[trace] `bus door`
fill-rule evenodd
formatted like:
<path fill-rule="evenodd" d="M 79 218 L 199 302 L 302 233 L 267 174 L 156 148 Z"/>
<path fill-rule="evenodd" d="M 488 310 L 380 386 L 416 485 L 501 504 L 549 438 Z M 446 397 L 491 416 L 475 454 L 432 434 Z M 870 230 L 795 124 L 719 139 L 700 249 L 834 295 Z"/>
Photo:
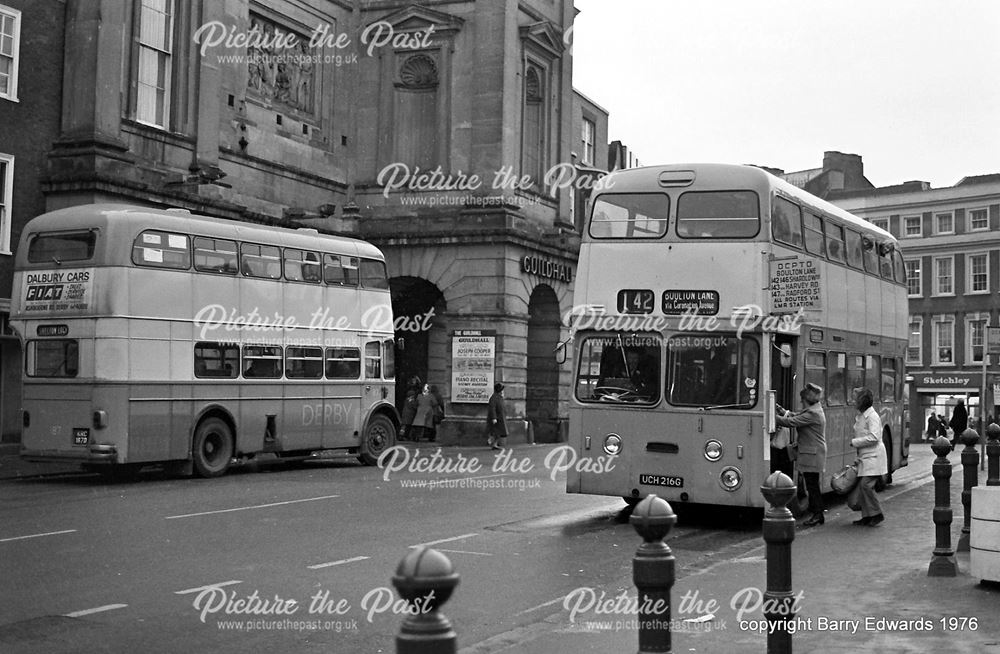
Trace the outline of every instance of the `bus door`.
<path fill-rule="evenodd" d="M 775 392 L 775 402 L 782 407 L 789 410 L 796 410 L 800 407 L 795 389 L 795 363 L 794 359 L 795 345 L 795 337 L 784 334 L 774 334 L 770 350 L 771 354 L 770 366 L 771 370 L 771 387 Z M 792 463 L 788 460 L 786 452 L 772 450 L 771 463 L 771 471 L 780 470 L 796 480 Z M 793 353 L 790 358 L 788 352 Z"/>

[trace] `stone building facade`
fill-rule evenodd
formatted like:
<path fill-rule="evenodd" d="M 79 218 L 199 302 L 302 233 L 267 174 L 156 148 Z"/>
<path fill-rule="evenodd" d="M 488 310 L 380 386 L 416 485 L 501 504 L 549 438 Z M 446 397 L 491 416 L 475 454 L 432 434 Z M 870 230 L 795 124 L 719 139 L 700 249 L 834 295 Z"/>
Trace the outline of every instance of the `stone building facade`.
<path fill-rule="evenodd" d="M 33 196 L 15 213 L 20 224 L 41 211 L 94 202 L 125 202 L 185 208 L 198 213 L 268 224 L 308 226 L 370 240 L 386 253 L 397 320 L 397 372 L 401 397 L 405 380 L 415 375 L 439 387 L 447 405 L 441 440 L 479 437 L 486 408 L 476 388 L 486 378 L 473 375 L 462 343 L 477 338 L 494 352 L 487 378 L 505 383 L 514 434 L 556 439 L 568 396 L 569 369 L 557 367 L 552 352 L 564 335 L 560 317 L 569 310 L 579 240 L 575 206 L 607 159 L 607 112 L 572 89 L 572 56 L 563 39 L 577 13 L 570 0 L 273 0 L 40 0 L 35 2 L 0 0 L 0 8 L 23 4 L 22 33 L 51 29 L 33 14 L 49 12 L 60 29 L 48 33 L 49 90 L 24 87 L 15 125 L 47 117 L 50 132 L 24 147 L 38 160 L 36 189 L 18 182 L 16 192 Z M 9 256 L 3 278 L 9 295 Z M 593 132 L 583 135 L 584 117 Z"/>

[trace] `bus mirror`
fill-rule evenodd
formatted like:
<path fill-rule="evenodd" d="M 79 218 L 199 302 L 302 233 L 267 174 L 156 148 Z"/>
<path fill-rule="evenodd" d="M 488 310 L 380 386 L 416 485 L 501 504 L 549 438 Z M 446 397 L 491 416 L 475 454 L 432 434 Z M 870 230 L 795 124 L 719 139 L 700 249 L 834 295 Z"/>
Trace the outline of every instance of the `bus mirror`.
<path fill-rule="evenodd" d="M 792 350 L 791 345 L 786 343 L 780 346 L 780 351 L 779 362 L 781 367 L 787 369 L 792 366 Z"/>
<path fill-rule="evenodd" d="M 766 433 L 773 434 L 777 430 L 776 419 L 776 390 L 767 390 L 764 405 L 764 428 Z"/>
<path fill-rule="evenodd" d="M 563 364 L 567 360 L 566 343 L 562 342 L 556 346 L 555 351 L 555 358 L 557 364 Z"/>

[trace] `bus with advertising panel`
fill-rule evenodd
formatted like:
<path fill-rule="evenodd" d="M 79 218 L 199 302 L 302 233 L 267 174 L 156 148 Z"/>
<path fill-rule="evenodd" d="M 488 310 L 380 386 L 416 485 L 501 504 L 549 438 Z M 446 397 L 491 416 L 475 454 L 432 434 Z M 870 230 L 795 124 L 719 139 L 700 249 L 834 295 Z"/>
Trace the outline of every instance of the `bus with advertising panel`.
<path fill-rule="evenodd" d="M 44 214 L 26 224 L 16 255 L 11 323 L 24 345 L 22 458 L 34 461 L 71 461 L 103 471 L 133 470 L 145 464 L 165 463 L 206 476 L 221 475 L 233 464 L 268 452 L 280 457 L 304 457 L 323 450 L 341 450 L 373 465 L 382 451 L 394 444 L 399 422 L 394 406 L 393 324 L 385 260 L 377 248 L 363 241 L 322 234 L 313 229 L 288 229 L 194 215 L 187 211 L 108 204 L 78 206 Z"/>
<path fill-rule="evenodd" d="M 772 471 L 771 443 L 776 405 L 798 410 L 798 391 L 809 381 L 823 387 L 828 453 L 822 487 L 829 490 L 829 477 L 856 457 L 850 444 L 855 416 L 853 390 L 870 387 L 882 420 L 890 472 L 908 463 L 902 399 L 907 326 L 906 272 L 895 240 L 890 234 L 758 168 L 738 165 L 699 164 L 644 167 L 611 173 L 595 193 L 582 242 L 571 316 L 574 385 L 569 410 L 569 443 L 581 461 L 610 457 L 608 466 L 579 465 L 567 472 L 567 492 L 623 496 L 630 504 L 653 492 L 669 501 L 752 507 L 764 506 L 759 486 Z"/>

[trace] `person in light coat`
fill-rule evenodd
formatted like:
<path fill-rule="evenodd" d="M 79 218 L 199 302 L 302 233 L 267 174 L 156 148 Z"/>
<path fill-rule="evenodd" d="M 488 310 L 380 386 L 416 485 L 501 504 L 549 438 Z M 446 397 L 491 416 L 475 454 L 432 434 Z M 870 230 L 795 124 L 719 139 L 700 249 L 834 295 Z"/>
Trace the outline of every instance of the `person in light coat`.
<path fill-rule="evenodd" d="M 823 391 L 822 387 L 809 382 L 799 393 L 804 408 L 797 413 L 787 412 L 776 416 L 776 425 L 797 429 L 797 457 L 795 465 L 804 478 L 808 494 L 811 517 L 803 523 L 804 528 L 824 524 L 824 505 L 820 484 L 820 480 L 824 471 L 827 451 L 825 436 L 826 418 L 820 401 Z"/>
<path fill-rule="evenodd" d="M 884 521 L 883 512 L 875 491 L 876 484 L 888 471 L 887 453 L 882 440 L 882 425 L 880 417 L 873 407 L 873 394 L 868 388 L 856 389 L 855 406 L 858 411 L 854 427 L 854 437 L 851 442 L 851 446 L 857 449 L 858 459 L 858 485 L 852 493 L 857 499 L 862 515 L 861 519 L 854 521 L 855 525 L 874 526 Z"/>

